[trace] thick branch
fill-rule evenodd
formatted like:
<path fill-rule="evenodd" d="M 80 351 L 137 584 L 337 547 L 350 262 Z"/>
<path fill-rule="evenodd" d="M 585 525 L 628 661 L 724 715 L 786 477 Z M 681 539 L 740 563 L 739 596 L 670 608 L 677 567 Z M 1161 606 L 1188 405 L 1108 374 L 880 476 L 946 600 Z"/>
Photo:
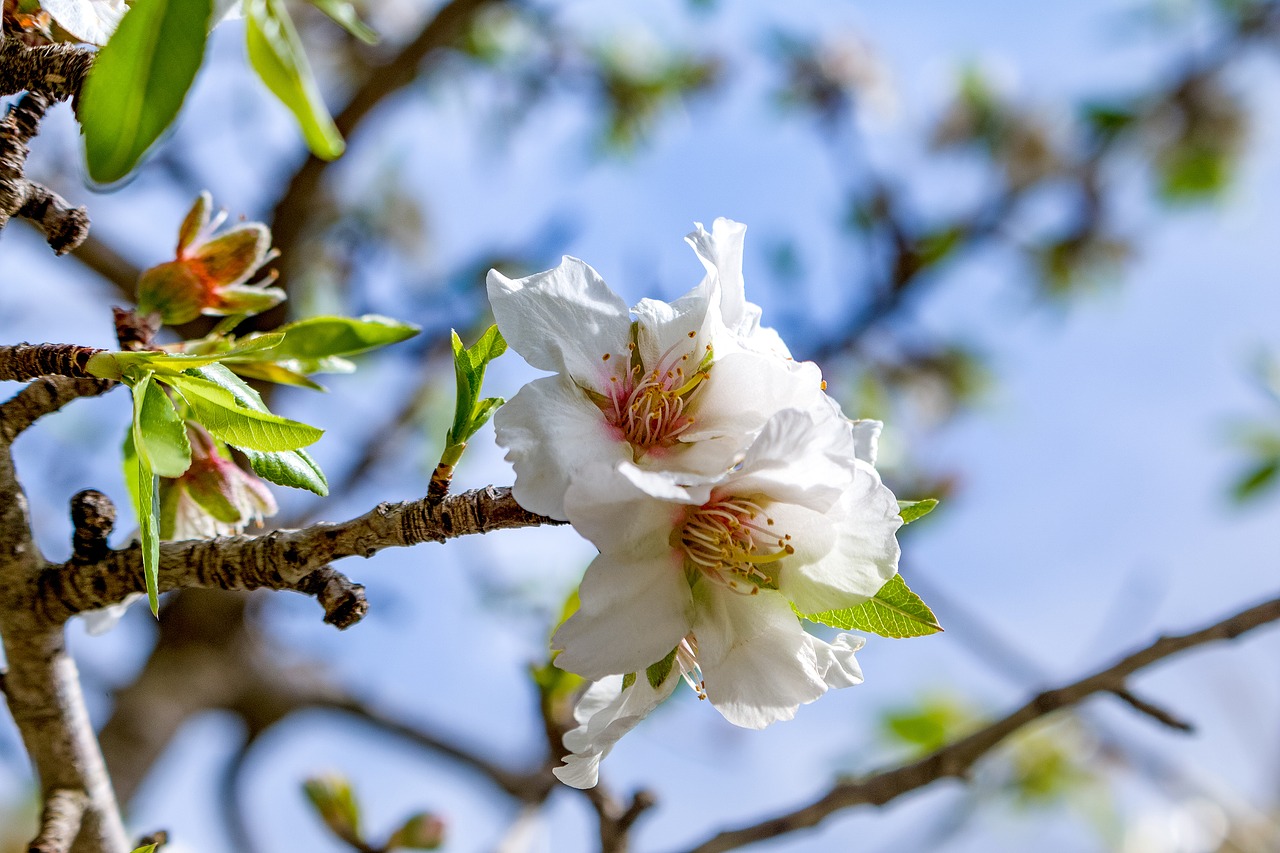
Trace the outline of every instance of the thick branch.
<path fill-rule="evenodd" d="M 102 350 L 70 344 L 41 344 L 33 345 L 24 343 L 11 346 L 0 346 L 0 380 L 24 381 L 44 376 L 64 376 L 74 378 L 93 378 L 86 369 L 89 358 Z"/>
<path fill-rule="evenodd" d="M 737 829 L 725 831 L 691 849 L 690 853 L 718 853 L 813 826 L 837 811 L 864 804 L 882 805 L 902 795 L 944 778 L 963 776 L 971 766 L 1011 734 L 1043 716 L 1078 703 L 1096 693 L 1124 691 L 1127 677 L 1168 657 L 1206 643 L 1233 638 L 1271 622 L 1280 621 L 1280 597 L 1245 610 L 1193 633 L 1162 638 L 1103 670 L 1066 686 L 1040 693 L 1008 716 L 911 764 L 879 772 L 862 779 L 838 783 L 829 792 L 811 804 L 781 816 Z"/>
<path fill-rule="evenodd" d="M 79 831 L 89 800 L 82 791 L 59 789 L 50 793 L 46 800 L 41 817 L 41 828 L 39 834 L 32 842 L 28 849 L 28 853 L 68 853 Z"/>
<path fill-rule="evenodd" d="M 260 588 L 297 589 L 303 580 L 332 561 L 352 556 L 370 557 L 387 547 L 402 547 L 502 529 L 559 523 L 523 509 L 516 503 L 509 488 L 489 488 L 454 495 L 437 504 L 424 498 L 410 503 L 382 504 L 363 516 L 339 524 L 322 523 L 298 530 L 279 530 L 257 537 L 242 536 L 162 544 L 160 553 L 159 586 L 161 591 L 185 588 L 248 590 Z M 97 566 L 69 563 L 47 569 L 40 578 L 38 600 L 32 604 L 54 623 L 81 612 L 118 603 L 131 594 L 145 590 L 140 548 L 136 546 L 109 553 Z"/>
<path fill-rule="evenodd" d="M 63 44 L 28 47 L 17 40 L 0 37 L 0 96 L 12 95 L 24 91 L 44 92 L 56 100 L 78 97 L 80 88 L 92 64 L 94 51 L 69 44 Z"/>

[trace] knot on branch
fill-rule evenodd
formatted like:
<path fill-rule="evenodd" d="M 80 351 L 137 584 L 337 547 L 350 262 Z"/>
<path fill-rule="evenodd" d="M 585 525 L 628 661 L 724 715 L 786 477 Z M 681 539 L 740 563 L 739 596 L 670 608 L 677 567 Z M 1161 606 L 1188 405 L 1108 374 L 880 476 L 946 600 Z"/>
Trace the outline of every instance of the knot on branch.
<path fill-rule="evenodd" d="M 140 316 L 135 311 L 113 306 L 112 311 L 117 340 L 124 351 L 142 351 L 150 349 L 155 336 L 159 330 L 160 324 L 158 315 Z"/>
<path fill-rule="evenodd" d="M 9 109 L 0 123 L 0 230 L 15 216 L 28 219 L 44 234 L 49 245 L 59 256 L 73 249 L 87 237 L 89 225 L 87 213 L 83 207 L 71 207 L 61 196 L 44 186 L 26 178 L 25 171 L 29 142 L 37 133 L 39 123 L 51 103 L 50 96 L 41 91 L 30 91 Z"/>
<path fill-rule="evenodd" d="M 107 496 L 95 490 L 89 489 L 78 493 L 71 498 L 71 517 L 74 528 L 72 562 L 80 564 L 97 563 L 105 557 L 109 549 L 107 539 L 113 528 L 116 518 L 115 507 Z"/>
<path fill-rule="evenodd" d="M 325 611 L 324 622 L 343 630 L 359 622 L 367 613 L 369 608 L 364 586 L 353 582 L 344 575 L 331 567 L 326 566 L 306 576 L 294 587 L 298 592 L 314 596 Z"/>

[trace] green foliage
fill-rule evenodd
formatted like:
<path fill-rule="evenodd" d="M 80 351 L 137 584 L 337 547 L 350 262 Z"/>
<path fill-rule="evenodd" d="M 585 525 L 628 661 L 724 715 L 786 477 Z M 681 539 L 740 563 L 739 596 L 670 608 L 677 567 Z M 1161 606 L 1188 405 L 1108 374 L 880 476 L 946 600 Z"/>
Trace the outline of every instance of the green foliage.
<path fill-rule="evenodd" d="M 323 822 L 337 837 L 359 849 L 368 849 L 363 840 L 360 827 L 361 818 L 360 809 L 350 782 L 334 772 L 323 776 L 314 777 L 304 782 L 303 789 L 305 795 Z"/>
<path fill-rule="evenodd" d="M 248 460 L 253 471 L 262 478 L 278 485 L 308 490 L 322 497 L 328 496 L 329 491 L 326 477 L 316 462 L 304 451 L 300 449 L 274 452 L 262 452 L 250 449 L 240 448 Z"/>
<path fill-rule="evenodd" d="M 1232 496 L 1235 501 L 1242 502 L 1255 498 L 1274 486 L 1280 484 L 1280 456 L 1264 459 L 1239 476 L 1232 488 Z"/>
<path fill-rule="evenodd" d="M 892 638 L 905 638 L 929 635 L 943 630 L 929 607 L 907 585 L 900 575 L 894 575 L 871 599 L 853 608 L 802 615 L 805 619 L 845 630 L 858 630 Z"/>
<path fill-rule="evenodd" d="M 212 7 L 211 0 L 135 0 L 121 21 L 114 35 L 99 52 L 84 85 L 78 114 L 84 134 L 86 162 L 91 179 L 101 183 L 112 183 L 126 176 L 177 115 L 202 61 Z"/>
<path fill-rule="evenodd" d="M 496 325 L 490 327 L 470 349 L 465 348 L 456 332 L 452 332 L 452 345 L 457 388 L 454 420 L 447 436 L 447 448 L 460 447 L 486 423 L 492 415 L 505 401 L 501 398 L 479 398 L 486 369 L 489 363 L 506 352 L 507 345 Z M 456 460 L 449 460 L 452 465 Z"/>
<path fill-rule="evenodd" d="M 940 504 L 937 499 L 929 498 L 918 501 L 898 501 L 901 516 L 904 524 L 908 524 L 921 518 L 933 511 Z"/>
<path fill-rule="evenodd" d="M 351 356 L 409 339 L 420 331 L 418 326 L 377 315 L 366 315 L 356 318 L 325 316 L 314 317 L 281 326 L 268 335 L 250 337 L 246 341 L 267 337 L 280 336 L 267 349 L 272 362 L 296 361 L 306 364 L 321 363 L 327 358 Z M 239 363 L 255 361 L 246 356 L 234 352 L 228 361 Z"/>
<path fill-rule="evenodd" d="M 677 650 L 673 649 L 669 654 L 660 661 L 651 665 L 646 668 L 646 677 L 651 687 L 656 690 L 666 681 L 671 672 L 674 665 Z"/>
<path fill-rule="evenodd" d="M 296 29 L 281 0 L 245 0 L 243 8 L 246 20 L 246 41 L 250 63 L 268 89 L 292 112 L 312 153 L 323 159 L 334 159 L 343 153 L 345 144 L 323 101 Z"/>
<path fill-rule="evenodd" d="M 372 45 L 380 41 L 377 33 L 361 21 L 353 5 L 345 0 L 308 0 L 312 5 L 321 11 L 350 34 L 366 44 Z"/>
<path fill-rule="evenodd" d="M 124 477 L 139 524 L 139 538 L 143 559 L 144 575 L 149 605 L 153 615 L 158 615 L 159 516 L 158 493 L 155 474 L 142 455 L 137 452 L 140 419 L 136 412 L 140 408 L 139 395 L 134 393 L 135 415 L 131 429 L 127 433 L 122 453 Z"/>
<path fill-rule="evenodd" d="M 323 434 L 322 430 L 270 413 L 256 393 L 226 369 L 217 364 L 176 375 L 163 377 L 164 381 L 178 392 L 188 404 L 194 416 L 212 435 L 236 447 L 264 452 L 297 450 L 313 443 Z"/>
<path fill-rule="evenodd" d="M 135 402 L 133 429 L 136 450 L 143 463 L 158 476 L 179 477 L 191 464 L 191 449 L 183 421 L 178 415 L 171 400 L 158 383 L 152 380 L 152 374 L 146 372 L 132 390 Z"/>
<path fill-rule="evenodd" d="M 157 844 L 149 844 L 134 849 L 131 853 L 156 853 L 158 846 Z"/>
<path fill-rule="evenodd" d="M 388 851 L 399 849 L 428 850 L 438 849 L 444 842 L 445 832 L 444 823 L 437 817 L 428 813 L 419 813 L 408 818 L 390 837 L 383 848 Z"/>
<path fill-rule="evenodd" d="M 894 708 L 886 711 L 881 715 L 880 728 L 883 736 L 891 742 L 896 742 L 909 748 L 912 753 L 919 755 L 931 753 L 964 735 L 978 725 L 980 720 L 975 712 L 952 697 L 941 695 L 927 697 L 912 705 Z"/>

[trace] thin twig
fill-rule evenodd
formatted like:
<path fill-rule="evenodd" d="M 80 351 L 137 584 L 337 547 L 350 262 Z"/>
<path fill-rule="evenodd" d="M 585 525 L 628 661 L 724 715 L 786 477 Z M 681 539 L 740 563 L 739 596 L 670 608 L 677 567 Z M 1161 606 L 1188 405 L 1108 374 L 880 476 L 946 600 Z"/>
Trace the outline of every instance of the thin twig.
<path fill-rule="evenodd" d="M 47 795 L 42 813 L 39 833 L 29 846 L 28 853 L 68 853 L 79 831 L 84 814 L 88 804 L 88 798 L 82 791 L 58 789 Z"/>
<path fill-rule="evenodd" d="M 841 782 L 812 803 L 788 813 L 741 828 L 725 831 L 690 849 L 690 853 L 718 853 L 813 826 L 838 811 L 865 804 L 882 805 L 902 795 L 947 777 L 962 777 L 971 766 L 1011 734 L 1047 714 L 1078 703 L 1096 693 L 1123 690 L 1127 677 L 1168 657 L 1206 643 L 1233 638 L 1280 619 L 1280 597 L 1242 611 L 1199 630 L 1183 635 L 1162 637 L 1150 645 L 1089 676 L 1059 688 L 1042 692 L 1006 717 L 911 764 L 885 770 L 857 780 Z"/>

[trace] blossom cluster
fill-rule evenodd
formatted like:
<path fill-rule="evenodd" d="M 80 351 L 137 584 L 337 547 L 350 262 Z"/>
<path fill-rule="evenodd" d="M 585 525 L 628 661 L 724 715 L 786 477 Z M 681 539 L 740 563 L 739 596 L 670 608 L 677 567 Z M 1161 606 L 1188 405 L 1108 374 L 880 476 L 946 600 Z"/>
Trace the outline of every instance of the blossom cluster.
<path fill-rule="evenodd" d="M 497 323 L 509 345 L 535 367 L 553 374 L 529 383 L 494 416 L 497 436 L 516 472 L 513 495 L 524 508 L 569 522 L 600 550 L 579 586 L 580 607 L 551 638 L 557 666 L 593 681 L 574 712 L 579 725 L 563 739 L 569 754 L 555 775 L 575 788 L 595 785 L 599 762 L 619 739 L 685 680 L 731 723 L 755 729 L 794 716 L 798 706 L 863 679 L 855 655 L 863 640 L 843 634 L 830 643 L 806 633 L 800 617 L 861 605 L 897 573 L 899 508 L 873 466 L 880 423 L 848 420 L 828 394 L 817 366 L 795 360 L 777 333 L 760 324 L 761 309 L 745 299 L 742 267 L 744 225 L 718 218 L 709 232 L 700 223 L 687 239 L 707 271 L 698 286 L 672 303 L 645 299 L 630 308 L 589 265 L 568 256 L 554 269 L 517 280 L 491 271 L 487 289 Z"/>

